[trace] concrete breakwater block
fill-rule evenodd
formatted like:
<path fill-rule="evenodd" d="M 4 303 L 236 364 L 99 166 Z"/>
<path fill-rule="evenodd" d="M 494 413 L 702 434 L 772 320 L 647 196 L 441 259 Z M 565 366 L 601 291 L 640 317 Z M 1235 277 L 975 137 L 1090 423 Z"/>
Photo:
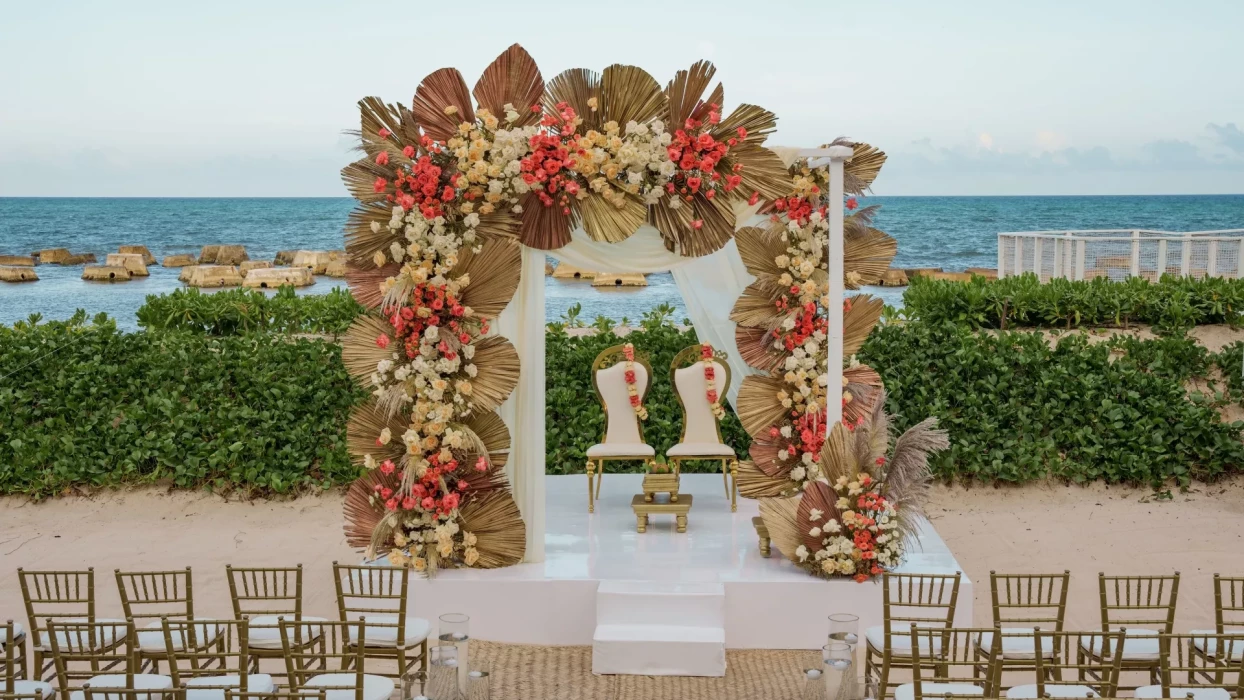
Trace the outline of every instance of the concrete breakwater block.
<path fill-rule="evenodd" d="M 335 278 L 345 278 L 347 271 L 345 258 L 340 258 L 331 261 L 325 268 L 324 275 Z"/>
<path fill-rule="evenodd" d="M 34 267 L 35 263 L 33 256 L 0 255 L 0 265 L 7 266 Z"/>
<path fill-rule="evenodd" d="M 181 268 L 178 280 L 184 283 L 188 283 L 195 270 L 198 266 L 196 265 L 189 265 Z"/>
<path fill-rule="evenodd" d="M 891 287 L 906 286 L 909 282 L 908 278 L 903 270 L 895 269 L 888 269 L 882 276 L 879 281 L 880 286 Z"/>
<path fill-rule="evenodd" d="M 177 268 L 195 265 L 197 261 L 196 256 L 189 254 L 175 254 L 166 256 L 161 264 L 165 267 L 172 268 Z"/>
<path fill-rule="evenodd" d="M 297 250 L 282 250 L 277 253 L 272 264 L 275 266 L 288 266 L 292 265 L 295 257 L 298 252 Z"/>
<path fill-rule="evenodd" d="M 82 280 L 95 281 L 113 282 L 120 281 L 129 281 L 132 277 L 132 273 L 124 267 L 104 265 L 102 266 L 89 266 L 85 267 L 82 275 Z"/>
<path fill-rule="evenodd" d="M 214 261 L 217 265 L 238 265 L 250 259 L 244 246 L 238 245 L 221 245 Z"/>
<path fill-rule="evenodd" d="M 37 258 L 39 264 L 65 264 L 65 261 L 73 256 L 67 248 L 54 248 L 52 249 L 45 249 L 32 253 L 32 257 Z"/>
<path fill-rule="evenodd" d="M 118 253 L 123 254 L 136 254 L 141 255 L 145 266 L 149 266 L 157 264 L 156 259 L 145 245 L 124 245 L 119 246 Z"/>
<path fill-rule="evenodd" d="M 198 261 L 199 264 L 214 264 L 215 262 L 221 246 L 217 245 L 202 246 Z"/>
<path fill-rule="evenodd" d="M 647 287 L 646 275 L 638 273 L 610 273 L 598 272 L 595 276 L 592 282 L 592 287 Z"/>
<path fill-rule="evenodd" d="M 145 261 L 142 255 L 137 253 L 118 253 L 114 254 L 108 254 L 105 260 L 105 266 L 121 267 L 130 271 L 133 276 L 148 276 L 148 273 Z"/>
<path fill-rule="evenodd" d="M 236 266 L 216 265 L 198 265 L 190 269 L 189 277 L 186 281 L 189 286 L 198 287 L 221 287 L 238 286 L 242 284 L 243 278 Z"/>
<path fill-rule="evenodd" d="M 298 287 L 308 286 L 315 283 L 315 278 L 310 269 L 302 267 L 284 267 L 280 268 L 260 268 L 251 270 L 246 276 L 242 283 L 244 287 L 273 289 L 286 285 Z"/>
<path fill-rule="evenodd" d="M 925 268 L 910 268 L 903 270 L 909 279 L 918 276 L 930 276 L 936 273 L 942 273 L 943 269 L 940 267 L 929 267 Z"/>
<path fill-rule="evenodd" d="M 592 271 L 583 270 L 564 263 L 559 263 L 553 271 L 551 276 L 557 279 L 577 279 L 590 280 L 594 279 L 597 273 Z"/>
<path fill-rule="evenodd" d="M 240 272 L 244 277 L 253 270 L 260 269 L 266 269 L 274 267 L 269 261 L 263 260 L 246 260 L 241 263 L 239 267 Z"/>
<path fill-rule="evenodd" d="M 95 264 L 97 261 L 96 255 L 92 253 L 84 253 L 72 255 L 64 261 L 63 265 L 72 266 L 88 264 Z"/>
<path fill-rule="evenodd" d="M 327 251 L 319 251 L 299 250 L 295 255 L 291 265 L 294 267 L 299 267 L 311 270 L 313 274 L 324 274 L 328 265 L 331 260 Z"/>
<path fill-rule="evenodd" d="M 972 277 L 971 273 L 963 272 L 938 272 L 927 275 L 930 279 L 939 281 L 962 282 L 970 282 Z"/>
<path fill-rule="evenodd" d="M 34 269 L 23 266 L 0 266 L 0 281 L 9 282 L 17 282 L 36 281 L 39 279 Z"/>

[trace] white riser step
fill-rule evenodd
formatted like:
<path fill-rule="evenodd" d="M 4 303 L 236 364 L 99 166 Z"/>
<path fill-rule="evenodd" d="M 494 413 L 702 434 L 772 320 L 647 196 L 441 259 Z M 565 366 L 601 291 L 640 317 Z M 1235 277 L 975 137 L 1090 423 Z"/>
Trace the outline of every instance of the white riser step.
<path fill-rule="evenodd" d="M 650 625 L 604 625 L 597 627 L 593 642 L 593 674 L 610 674 L 721 677 L 725 675 L 726 667 L 724 628 L 718 627 L 697 627 Z"/>
<path fill-rule="evenodd" d="M 724 627 L 725 615 L 725 587 L 719 583 L 695 584 L 690 583 L 605 581 L 600 583 L 597 593 L 597 625 L 670 625 L 696 627 Z"/>

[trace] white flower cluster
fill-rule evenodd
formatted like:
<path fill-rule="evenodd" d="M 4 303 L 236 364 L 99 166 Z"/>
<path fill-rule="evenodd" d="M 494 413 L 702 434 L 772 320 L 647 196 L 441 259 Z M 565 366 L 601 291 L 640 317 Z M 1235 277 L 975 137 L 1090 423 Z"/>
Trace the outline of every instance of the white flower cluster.
<path fill-rule="evenodd" d="M 639 196 L 647 206 L 654 205 L 666 193 L 665 184 L 671 180 L 677 171 L 677 164 L 670 161 L 667 148 L 672 140 L 663 123 L 657 120 L 649 124 L 641 124 L 630 120 L 622 130 L 616 122 L 611 121 L 602 126 L 603 131 L 589 130 L 578 138 L 578 146 L 586 152 L 576 162 L 575 171 L 587 178 L 591 190 L 620 207 L 626 194 Z"/>

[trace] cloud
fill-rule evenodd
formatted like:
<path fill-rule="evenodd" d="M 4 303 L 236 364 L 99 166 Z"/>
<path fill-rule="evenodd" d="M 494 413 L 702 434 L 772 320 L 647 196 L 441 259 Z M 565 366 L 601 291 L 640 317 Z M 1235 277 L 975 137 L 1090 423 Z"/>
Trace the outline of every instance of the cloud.
<path fill-rule="evenodd" d="M 981 133 L 978 137 L 978 145 L 985 150 L 990 150 L 993 148 L 994 142 L 992 135 L 988 133 Z"/>
<path fill-rule="evenodd" d="M 1208 159 L 1202 156 L 1197 148 L 1190 142 L 1178 140 L 1158 140 L 1149 143 L 1142 147 L 1142 151 L 1150 156 L 1152 165 L 1169 169 L 1180 169 L 1194 167 L 1201 167 L 1212 162 Z"/>
<path fill-rule="evenodd" d="M 1222 125 L 1211 123 L 1206 127 L 1215 137 L 1219 144 L 1229 149 L 1235 153 L 1244 156 L 1244 132 L 1234 123 L 1229 123 Z"/>

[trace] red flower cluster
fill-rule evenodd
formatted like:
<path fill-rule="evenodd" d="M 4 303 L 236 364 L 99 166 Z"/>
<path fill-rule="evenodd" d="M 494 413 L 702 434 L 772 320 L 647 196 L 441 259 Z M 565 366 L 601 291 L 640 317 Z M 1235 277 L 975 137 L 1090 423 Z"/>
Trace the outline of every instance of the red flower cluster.
<path fill-rule="evenodd" d="M 579 150 L 575 129 L 576 113 L 566 102 L 556 104 L 558 115 L 546 114 L 540 123 L 546 128 L 557 127 L 559 133 L 537 133 L 531 137 L 529 143 L 533 153 L 520 161 L 521 176 L 525 183 L 532 187 L 542 204 L 547 208 L 559 203 L 563 214 L 569 215 L 569 198 L 577 194 L 580 188 L 571 169 L 575 164 L 570 152 Z"/>
<path fill-rule="evenodd" d="M 445 358 L 454 359 L 459 348 L 471 342 L 473 335 L 463 320 L 465 308 L 455 296 L 448 293 L 446 286 L 421 283 L 416 286 L 412 293 L 409 306 L 393 309 L 388 320 L 395 330 L 398 338 L 403 340 L 406 356 L 412 359 L 419 354 L 420 340 L 428 327 L 438 327 L 440 339 L 436 347 Z M 480 333 L 487 331 L 485 323 Z"/>
<path fill-rule="evenodd" d="M 457 188 L 461 175 L 457 173 L 449 174 L 428 155 L 423 155 L 415 162 L 409 173 L 399 172 L 394 181 L 395 192 L 387 196 L 387 200 L 396 203 L 407 211 L 417 207 L 424 218 L 430 220 L 445 214 L 445 205 L 455 200 L 458 196 Z M 380 187 L 380 179 L 376 186 Z"/>
<path fill-rule="evenodd" d="M 683 129 L 676 130 L 667 149 L 668 156 L 678 167 L 672 181 L 666 184 L 667 192 L 678 195 L 689 201 L 702 192 L 707 199 L 714 199 L 719 189 L 729 193 L 741 184 L 741 164 L 736 164 L 731 175 L 724 177 L 716 170 L 722 158 L 726 156 L 731 146 L 737 144 L 738 139 L 732 138 L 725 142 L 719 141 L 706 131 L 696 132 L 703 124 L 699 119 L 688 118 Z M 720 121 L 719 105 L 709 104 L 708 124 L 715 125 Z M 739 126 L 738 133 L 740 139 L 746 138 L 746 129 Z"/>
<path fill-rule="evenodd" d="M 469 488 L 469 482 L 456 478 L 453 474 L 459 465 L 455 458 L 441 464 L 438 455 L 428 457 L 430 465 L 419 480 L 411 486 L 410 493 L 400 499 L 393 489 L 377 484 L 373 490 L 385 501 L 384 506 L 388 511 L 405 510 L 418 510 L 424 512 L 434 513 L 438 516 L 446 516 L 460 504 L 462 496 Z M 382 471 L 390 467 L 386 474 L 391 473 L 391 462 L 386 461 L 381 467 Z"/>
<path fill-rule="evenodd" d="M 792 195 L 792 196 L 775 200 L 773 205 L 777 211 L 785 213 L 788 219 L 795 222 L 801 226 L 806 225 L 814 209 L 810 199 Z M 816 209 L 823 217 L 827 217 L 828 207 L 823 205 Z M 820 189 L 813 186 L 813 194 L 818 193 Z"/>

